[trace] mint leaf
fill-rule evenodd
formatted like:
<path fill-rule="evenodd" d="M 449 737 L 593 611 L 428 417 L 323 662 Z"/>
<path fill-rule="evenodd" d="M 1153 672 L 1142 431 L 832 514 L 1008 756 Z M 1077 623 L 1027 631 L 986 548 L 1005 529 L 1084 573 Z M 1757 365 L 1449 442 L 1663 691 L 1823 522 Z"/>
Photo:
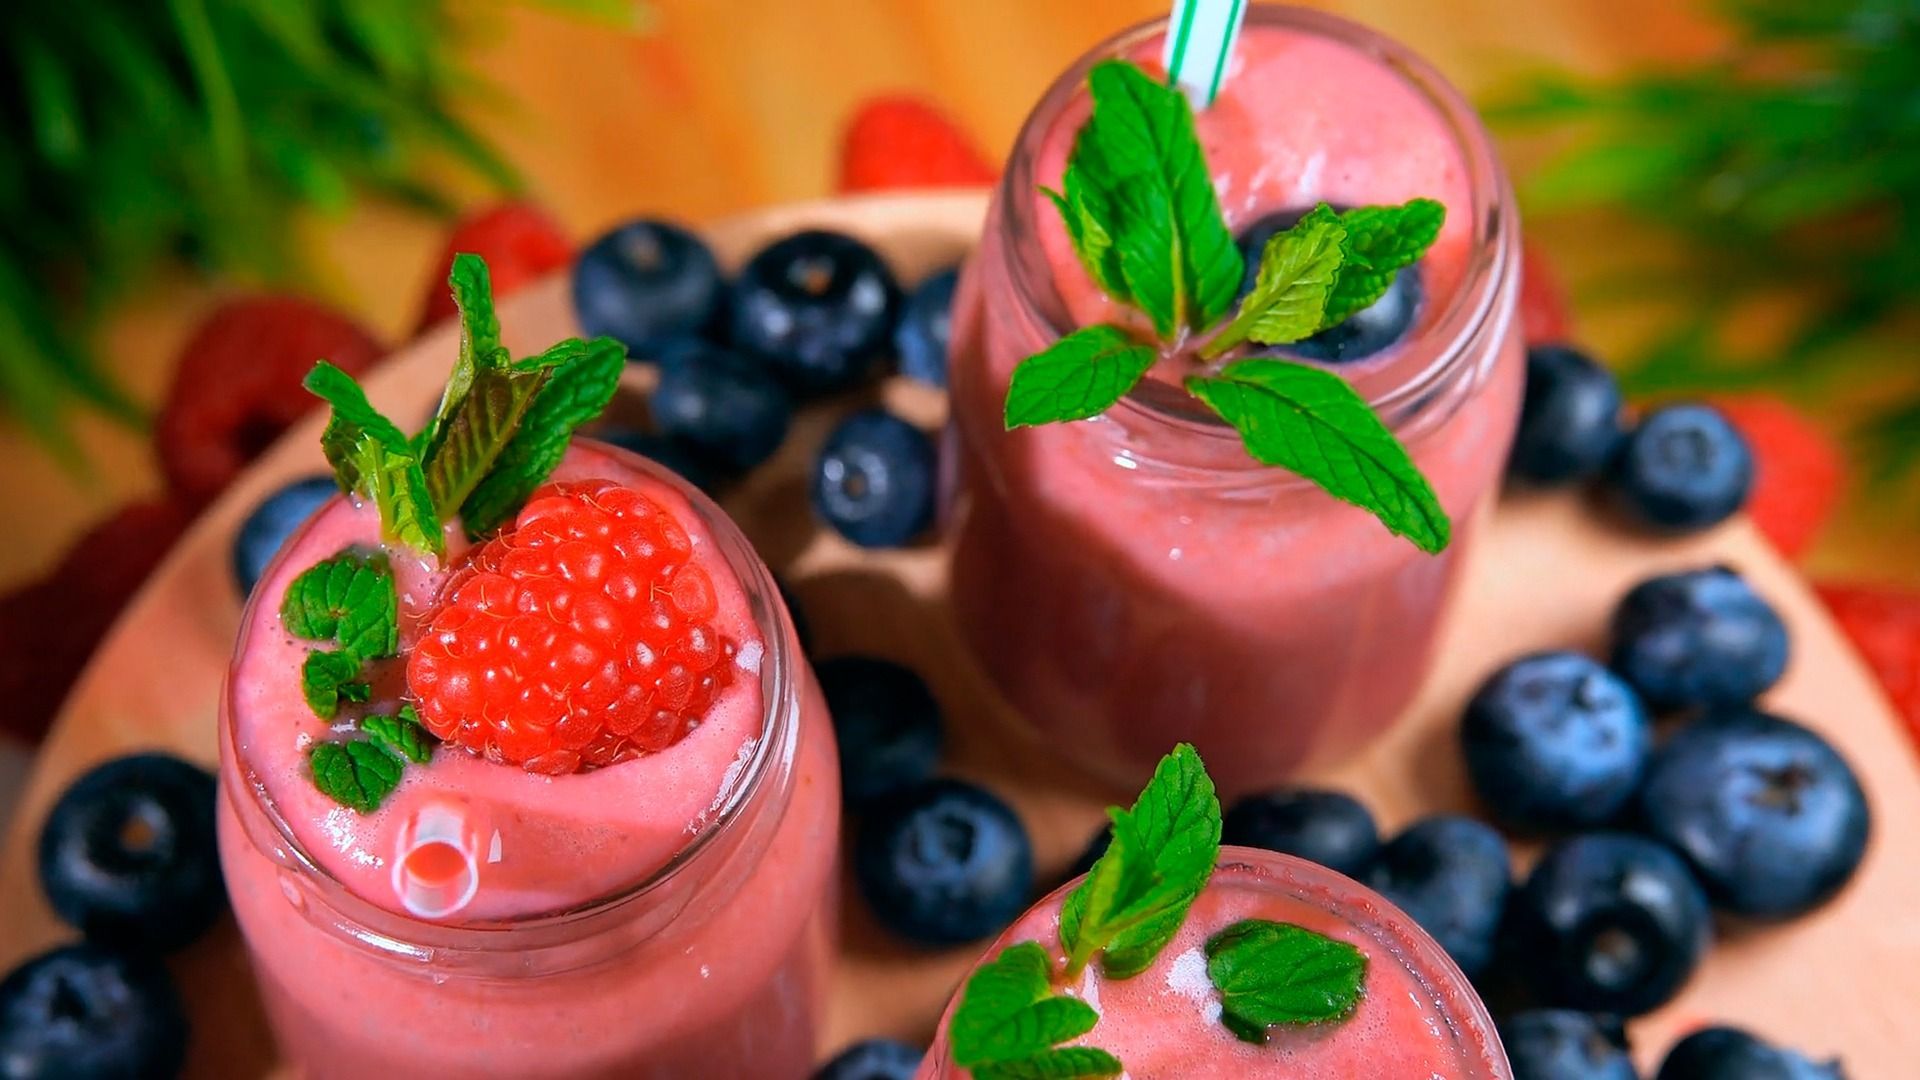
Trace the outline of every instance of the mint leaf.
<path fill-rule="evenodd" d="M 1050 197 L 1061 216 L 1070 240 L 1089 276 L 1101 290 L 1117 302 L 1133 303 L 1111 236 L 1103 222 L 1113 217 L 1111 206 L 1100 189 L 1090 186 L 1085 179 L 1087 164 L 1070 162 L 1065 171 L 1060 192 L 1041 189 Z"/>
<path fill-rule="evenodd" d="M 362 665 L 359 658 L 343 651 L 316 650 L 309 653 L 302 665 L 301 686 L 303 697 L 318 717 L 330 720 L 336 717 L 341 701 L 364 702 L 370 697 L 370 686 L 358 680 Z"/>
<path fill-rule="evenodd" d="M 354 378 L 325 361 L 317 363 L 304 382 L 307 389 L 332 405 L 332 415 L 322 435 L 322 448 L 342 488 L 374 503 L 379 511 L 384 539 L 436 556 L 444 551 L 439 519 L 413 445 L 392 422 L 373 409 Z"/>
<path fill-rule="evenodd" d="M 438 449 L 450 422 L 465 401 L 475 379 L 480 372 L 509 366 L 510 356 L 500 341 L 499 325 L 493 307 L 489 268 L 482 257 L 468 253 L 456 253 L 449 274 L 449 284 L 460 314 L 461 338 L 456 362 L 435 415 L 416 442 L 422 461 L 430 459 Z"/>
<path fill-rule="evenodd" d="M 1332 495 L 1372 513 L 1395 534 L 1406 537 L 1423 551 L 1437 554 L 1450 540 L 1451 525 L 1433 490 L 1396 437 L 1345 379 L 1324 369 L 1288 361 L 1258 358 L 1231 363 L 1215 377 L 1189 377 L 1187 387 L 1240 433 L 1249 453 L 1261 463 L 1285 467 L 1318 485 Z"/>
<path fill-rule="evenodd" d="M 1083 1000 L 1054 994 L 1049 981 L 1050 967 L 1045 951 L 1036 943 L 1026 942 L 1006 947 L 995 959 L 981 965 L 967 980 L 947 1033 L 955 1063 L 968 1068 L 1021 1061 L 1044 1053 L 1057 1044 L 1086 1034 L 1098 1023 L 1098 1013 Z"/>
<path fill-rule="evenodd" d="M 394 655 L 397 649 L 397 589 L 385 554 L 361 555 L 348 551 L 310 567 L 294 579 L 283 598 L 281 617 L 288 633 L 305 640 L 337 643 L 345 654 L 360 659 L 375 659 Z"/>
<path fill-rule="evenodd" d="M 1354 1011 L 1362 995 L 1368 959 L 1356 946 L 1290 924 L 1249 918 L 1211 936 L 1205 946 L 1209 979 L 1222 995 L 1222 1021 L 1243 1041 L 1264 1043 L 1270 1026 L 1319 1023 L 1344 1019 Z"/>
<path fill-rule="evenodd" d="M 414 707 L 410 704 L 401 707 L 397 716 L 382 715 L 368 716 L 360 722 L 360 729 L 374 740 L 395 754 L 417 764 L 424 764 L 429 761 L 437 740 L 420 724 Z"/>
<path fill-rule="evenodd" d="M 460 506 L 463 523 L 470 536 L 478 537 L 504 523 L 547 478 L 562 459 L 575 428 L 597 416 L 613 398 L 626 360 L 625 348 L 608 337 L 588 341 L 570 339 L 513 366 L 519 371 L 547 371 L 547 377 L 522 416 L 516 433 L 496 457 L 489 471 Z"/>
<path fill-rule="evenodd" d="M 469 387 L 444 420 L 436 416 L 437 432 L 426 455 L 425 474 L 428 489 L 436 506 L 459 507 L 482 481 L 514 437 L 528 409 L 549 377 L 549 369 L 519 369 L 508 367 L 488 367 L 474 373 Z"/>
<path fill-rule="evenodd" d="M 1123 397 L 1154 364 L 1158 356 L 1153 348 L 1133 342 L 1122 329 L 1100 325 L 1080 329 L 1057 341 L 1045 351 L 1022 362 L 1012 374 L 1005 406 L 1005 426 L 1010 430 L 1016 427 L 1089 418 L 1104 411 Z"/>
<path fill-rule="evenodd" d="M 1399 270 L 1418 260 L 1436 239 L 1447 215 L 1444 205 L 1433 199 L 1417 198 L 1399 206 L 1372 206 L 1355 208 L 1338 215 L 1346 231 L 1346 260 L 1327 302 L 1320 330 L 1333 326 L 1382 298 Z"/>
<path fill-rule="evenodd" d="M 1112 253 L 1081 246 L 1083 263 L 1094 253 L 1103 268 L 1112 264 L 1114 252 L 1126 290 L 1115 298 L 1128 299 L 1148 314 L 1161 337 L 1172 337 L 1179 328 L 1200 329 L 1212 324 L 1231 306 L 1245 266 L 1219 207 L 1208 166 L 1194 130 L 1192 111 L 1183 93 L 1152 78 L 1131 63 L 1111 59 L 1095 66 L 1088 75 L 1094 112 L 1077 137 L 1070 164 L 1079 198 L 1067 197 L 1068 209 L 1094 219 L 1112 243 Z M 1084 221 L 1068 224 L 1070 235 L 1078 229 L 1084 245 L 1089 234 Z"/>
<path fill-rule="evenodd" d="M 402 775 L 403 761 L 375 743 L 362 739 L 336 742 L 323 742 L 314 746 L 309 756 L 310 773 L 317 788 L 340 804 L 364 814 L 373 812 L 398 785 Z"/>
<path fill-rule="evenodd" d="M 1066 1047 L 1048 1050 L 1018 1061 L 979 1066 L 971 1070 L 974 1080 L 1074 1080 L 1078 1078 L 1116 1076 L 1125 1070 L 1123 1064 L 1107 1051 L 1090 1047 Z"/>
<path fill-rule="evenodd" d="M 1302 217 L 1295 225 L 1271 237 L 1263 249 L 1256 279 L 1234 319 L 1200 350 L 1204 357 L 1216 357 L 1249 339 L 1270 345 L 1300 341 L 1322 329 L 1327 301 L 1341 273 L 1347 229 L 1324 202 Z"/>
<path fill-rule="evenodd" d="M 1175 933 L 1210 876 L 1218 858 L 1222 814 L 1214 787 L 1194 747 L 1183 742 L 1162 760 L 1131 810 L 1108 809 L 1114 824 L 1110 846 L 1063 904 L 1060 931 L 1071 977 L 1098 954 L 1104 975 L 1124 979 L 1145 970 Z"/>

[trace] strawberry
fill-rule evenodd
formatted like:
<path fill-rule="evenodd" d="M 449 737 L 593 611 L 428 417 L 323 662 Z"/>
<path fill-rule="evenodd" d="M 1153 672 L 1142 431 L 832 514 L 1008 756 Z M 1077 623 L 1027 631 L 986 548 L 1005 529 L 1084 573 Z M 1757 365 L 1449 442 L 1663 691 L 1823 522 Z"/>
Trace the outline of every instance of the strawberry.
<path fill-rule="evenodd" d="M 718 608 L 713 585 L 680 524 L 648 497 L 610 481 L 550 485 L 534 495 L 507 529 L 474 549 L 449 578 L 408 659 L 405 677 L 424 724 L 441 739 L 532 772 L 559 774 L 613 763 L 672 746 L 696 724 L 731 677 L 735 645 L 711 624 Z"/>
<path fill-rule="evenodd" d="M 1527 345 L 1561 343 L 1571 339 L 1572 321 L 1565 291 L 1556 273 L 1542 250 L 1529 242 L 1523 245 L 1519 309 L 1523 340 Z"/>
<path fill-rule="evenodd" d="M 896 95 L 871 98 L 856 110 L 843 135 L 838 190 L 844 193 L 898 189 L 980 186 L 993 182 L 997 173 L 966 135 L 945 112 L 922 99 Z"/>
<path fill-rule="evenodd" d="M 1863 657 L 1916 740 L 1920 740 L 1920 592 L 1862 585 L 1824 583 L 1815 587 L 1839 626 Z"/>
<path fill-rule="evenodd" d="M 192 512 L 177 502 L 161 500 L 127 505 L 86 532 L 55 567 L 37 581 L 0 598 L 0 698 L 9 704 L 0 715 L 0 726 L 31 742 L 37 742 L 55 717 L 69 689 L 116 616 L 192 520 Z"/>
<path fill-rule="evenodd" d="M 458 314 L 447 282 L 454 255 L 463 252 L 475 253 L 486 259 L 496 300 L 572 262 L 575 247 L 563 229 L 543 209 L 526 202 L 504 202 L 469 215 L 456 224 L 438 260 L 416 329 L 421 332 Z"/>
<path fill-rule="evenodd" d="M 1763 533 L 1790 559 L 1797 559 L 1808 550 L 1842 498 L 1847 473 L 1843 454 L 1836 442 L 1795 407 L 1777 397 L 1755 394 L 1715 399 L 1713 403 L 1732 422 L 1753 449 L 1756 459 L 1756 478 L 1747 509 Z"/>
<path fill-rule="evenodd" d="M 189 506 L 200 506 L 215 496 L 292 422 L 320 403 L 300 385 L 316 361 L 324 358 L 352 374 L 363 373 L 385 350 L 372 334 L 342 314 L 307 299 L 286 295 L 256 295 L 229 300 L 216 308 L 198 327 L 183 349 L 154 430 L 155 446 L 163 471 L 176 497 Z"/>

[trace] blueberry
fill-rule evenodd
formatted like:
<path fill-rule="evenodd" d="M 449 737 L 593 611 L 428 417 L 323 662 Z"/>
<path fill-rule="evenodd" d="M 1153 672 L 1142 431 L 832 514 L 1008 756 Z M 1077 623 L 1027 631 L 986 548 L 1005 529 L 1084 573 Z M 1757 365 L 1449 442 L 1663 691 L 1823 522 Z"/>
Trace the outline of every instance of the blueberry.
<path fill-rule="evenodd" d="M 820 517 L 848 540 L 865 547 L 904 546 L 925 530 L 934 516 L 936 475 L 935 450 L 931 440 L 912 424 L 879 410 L 866 410 L 847 417 L 829 434 L 817 461 L 812 482 L 812 503 Z"/>
<path fill-rule="evenodd" d="M 1726 1026 L 1715 1026 L 1694 1031 L 1673 1046 L 1660 1067 L 1656 1080 L 1846 1080 L 1837 1059 L 1817 1064 L 1797 1052 L 1772 1046 L 1743 1030 Z"/>
<path fill-rule="evenodd" d="M 831 717 L 839 749 L 843 796 L 849 804 L 861 805 L 919 784 L 929 778 L 938 764 L 942 741 L 941 709 L 923 680 L 911 670 L 887 660 L 865 656 L 844 656 L 821 661 L 814 666 Z"/>
<path fill-rule="evenodd" d="M 1476 790 L 1499 818 L 1516 827 L 1538 830 L 1590 826 L 1610 821 L 1637 789 L 1652 748 L 1652 728 L 1648 713 L 1631 687 L 1596 661 L 1571 651 L 1528 655 L 1495 672 L 1476 692 L 1465 709 L 1461 730 L 1465 761 Z"/>
<path fill-rule="evenodd" d="M 1093 864 L 1110 848 L 1112 837 L 1111 823 L 1100 826 L 1089 838 L 1085 846 L 1068 869 L 1067 876 L 1069 880 L 1083 875 L 1091 871 Z"/>
<path fill-rule="evenodd" d="M 1738 511 L 1745 503 L 1754 479 L 1754 459 L 1744 439 L 1717 409 L 1697 404 L 1678 404 L 1657 409 L 1642 418 L 1625 440 L 1612 463 L 1610 478 L 1618 501 L 1630 515 L 1646 525 L 1667 531 L 1692 532 L 1717 524 Z"/>
<path fill-rule="evenodd" d="M 1723 566 L 1654 577 L 1636 586 L 1623 599 L 1612 616 L 1612 667 L 1639 691 L 1646 703 L 1658 711 L 1748 703 L 1775 684 L 1787 666 L 1788 646 L 1787 628 L 1772 607 L 1736 572 Z"/>
<path fill-rule="evenodd" d="M 813 644 L 810 621 L 799 601 L 797 596 L 786 581 L 776 575 L 775 583 L 795 630 L 795 636 L 803 653 L 811 653 Z"/>
<path fill-rule="evenodd" d="M 1330 363 L 1352 362 L 1372 356 L 1401 341 L 1419 315 L 1424 295 L 1420 269 L 1417 263 L 1398 272 L 1384 294 L 1371 305 L 1353 314 L 1341 322 L 1298 342 L 1272 347 L 1272 351 Z M 1252 289 L 1266 244 L 1272 236 L 1298 223 L 1306 209 L 1288 209 L 1263 216 L 1248 227 L 1239 240 L 1245 266 L 1240 295 Z"/>
<path fill-rule="evenodd" d="M 216 847 L 214 817 L 216 782 L 205 770 L 174 757 L 155 753 L 121 757 L 97 766 L 74 782 L 51 808 L 38 840 L 38 869 L 41 886 L 56 913 L 91 939 L 124 948 L 164 951 L 189 943 L 207 930 L 226 906 Z"/>
<path fill-rule="evenodd" d="M 1627 1050 L 1624 1031 L 1616 1019 L 1576 1011 L 1555 1009 L 1535 1009 L 1512 1015 L 1498 1026 L 1515 1080 L 1639 1080 Z"/>
<path fill-rule="evenodd" d="M 768 363 L 796 392 L 815 394 L 848 388 L 866 380 L 887 350 L 899 302 L 897 285 L 887 266 L 872 249 L 849 235 L 812 229 L 783 238 L 753 256 L 732 286 L 734 344 Z"/>
<path fill-rule="evenodd" d="M 901 373 L 911 378 L 942 388 L 947 386 L 950 332 L 950 312 L 959 270 L 951 267 L 927 277 L 910 295 L 904 305 L 894 333 L 894 341 Z"/>
<path fill-rule="evenodd" d="M 30 959 L 0 980 L 0 1073 L 11 1080 L 113 1080 L 178 1076 L 185 1059 L 187 1028 L 181 1002 L 165 969 L 150 958 L 108 950 L 89 943 L 59 947 Z"/>
<path fill-rule="evenodd" d="M 1595 476 L 1606 467 L 1623 439 L 1622 394 L 1612 373 L 1576 349 L 1559 345 L 1540 345 L 1528 350 L 1524 398 L 1521 416 L 1507 466 L 1508 475 L 1537 485 L 1556 485 Z"/>
<path fill-rule="evenodd" d="M 765 461 L 785 439 L 793 409 L 785 389 L 764 366 L 716 346 L 687 353 L 661 365 L 661 378 L 651 397 L 652 419 L 663 433 L 684 440 L 726 467 L 743 472 Z"/>
<path fill-rule="evenodd" d="M 232 551 L 233 572 L 240 595 L 246 597 L 290 536 L 330 498 L 339 493 L 339 487 L 332 476 L 309 476 L 294 481 L 278 489 L 261 502 L 244 521 L 236 534 Z"/>
<path fill-rule="evenodd" d="M 1678 732 L 1655 755 L 1638 803 L 1646 828 L 1685 855 L 1713 904 L 1746 916 L 1776 918 L 1799 915 L 1823 903 L 1848 881 L 1863 858 L 1871 819 L 1863 790 L 1847 763 L 1820 735 L 1789 721 L 1746 708 L 1711 714 Z"/>
<path fill-rule="evenodd" d="M 577 318 L 587 336 L 609 336 L 622 342 L 637 359 L 657 359 L 662 349 L 677 339 L 702 336 L 719 323 L 725 300 L 724 283 L 714 255 L 696 235 L 670 222 L 642 219 L 626 223 L 601 236 L 581 252 L 572 269 L 571 290 Z"/>
<path fill-rule="evenodd" d="M 1351 877 L 1360 877 L 1379 849 L 1381 840 L 1373 817 L 1363 804 L 1343 793 L 1312 789 L 1282 789 L 1243 797 L 1223 815 L 1221 843 L 1265 849 L 1312 861 Z"/>
<path fill-rule="evenodd" d="M 903 937 L 927 945 L 952 945 L 974 941 L 998 932 L 1024 909 L 1034 880 L 1032 849 L 1025 827 L 1003 801 L 977 786 L 954 779 L 935 779 L 883 801 L 869 810 L 856 838 L 853 857 L 856 882 L 879 921 Z"/>
<path fill-rule="evenodd" d="M 912 1080 L 919 1069 L 924 1051 L 905 1043 L 889 1039 L 868 1039 L 849 1046 L 820 1068 L 812 1080 Z"/>
<path fill-rule="evenodd" d="M 594 432 L 595 438 L 646 458 L 674 473 L 691 485 L 711 494 L 716 488 L 719 478 L 713 462 L 704 452 L 687 441 L 671 436 L 625 428 L 606 427 Z"/>
<path fill-rule="evenodd" d="M 1402 910 L 1439 943 L 1470 978 L 1485 970 L 1492 956 L 1504 905 L 1511 886 L 1509 853 L 1502 837 L 1483 822 L 1455 815 L 1435 815 L 1417 821 L 1385 844 L 1365 873 L 1365 882 Z"/>
<path fill-rule="evenodd" d="M 1693 973 L 1707 946 L 1711 926 L 1705 896 L 1680 857 L 1653 839 L 1621 833 L 1595 832 L 1574 837 L 1549 848 L 1512 900 L 1513 957 L 1539 1001 L 1551 1005 L 1634 1017 L 1670 1000 Z"/>

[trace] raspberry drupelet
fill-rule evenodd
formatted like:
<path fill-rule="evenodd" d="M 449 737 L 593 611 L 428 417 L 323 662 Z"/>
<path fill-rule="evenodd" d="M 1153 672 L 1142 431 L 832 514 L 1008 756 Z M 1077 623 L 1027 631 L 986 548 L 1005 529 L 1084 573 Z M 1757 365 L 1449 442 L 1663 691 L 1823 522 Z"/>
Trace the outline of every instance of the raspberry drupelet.
<path fill-rule="evenodd" d="M 647 496 L 608 480 L 549 485 L 534 494 L 510 525 L 469 552 L 453 569 L 408 658 L 407 683 L 426 728 L 445 741 L 535 773 L 561 774 L 618 762 L 673 746 L 699 721 L 732 674 L 736 644 L 719 633 L 712 622 L 718 608 L 712 580 L 697 562 L 687 532 Z"/>

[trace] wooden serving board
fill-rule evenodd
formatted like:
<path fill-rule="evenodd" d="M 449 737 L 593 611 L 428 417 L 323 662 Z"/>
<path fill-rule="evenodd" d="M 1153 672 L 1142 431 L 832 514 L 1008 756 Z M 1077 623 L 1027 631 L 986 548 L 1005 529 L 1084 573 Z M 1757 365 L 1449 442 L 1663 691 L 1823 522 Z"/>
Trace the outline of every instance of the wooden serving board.
<path fill-rule="evenodd" d="M 1824 731 L 1862 774 L 1875 814 L 1875 835 L 1860 875 L 1835 902 L 1786 927 L 1722 927 L 1722 939 L 1680 1001 L 1634 1025 L 1639 1059 L 1650 1066 L 1679 1031 L 1713 1018 L 1730 1020 L 1814 1052 L 1845 1054 L 1855 1080 L 1909 1076 L 1920 1056 L 1920 1028 L 1908 1015 L 1920 1001 L 1920 834 L 1920 788 L 1909 748 L 1887 705 L 1806 587 L 1743 521 L 1690 540 L 1658 543 L 1625 531 L 1573 496 L 1508 499 L 1473 553 L 1461 601 L 1451 615 L 1436 671 L 1404 723 L 1360 760 L 1309 779 L 1355 791 L 1391 829 L 1424 812 L 1472 805 L 1452 735 L 1460 704 L 1483 675 L 1520 651 L 1555 646 L 1597 647 L 1608 610 L 1628 586 L 1652 572 L 1723 562 L 1741 568 L 1780 609 L 1794 631 L 1794 662 L 1768 705 Z M 1005 716 L 971 665 L 945 611 L 945 549 L 862 552 L 813 526 L 804 481 L 811 459 L 841 403 L 806 413 L 777 457 L 725 500 L 770 564 L 792 581 L 824 655 L 862 650 L 898 659 L 926 673 L 947 712 L 951 771 L 987 784 L 1014 802 L 1033 831 L 1043 884 L 1055 881 L 1120 792 L 1105 791 L 1007 729 Z M 47 806 L 76 774 L 102 757 L 161 746 L 210 764 L 215 760 L 215 704 L 241 609 L 229 572 L 230 539 L 239 520 L 269 490 L 293 476 L 320 470 L 317 414 L 291 432 L 193 528 L 137 597 L 98 652 L 45 745 L 0 860 L 0 969 L 70 936 L 38 895 L 33 843 Z M 824 1050 L 869 1033 L 924 1039 L 978 946 L 931 953 L 906 947 L 876 927 L 849 884 L 842 918 L 844 945 Z M 727 221 L 710 232 L 722 259 L 734 264 L 765 239 L 807 224 L 845 229 L 877 243 L 908 282 L 961 256 L 977 235 L 986 200 L 978 193 L 870 197 L 793 206 Z M 258 1076 L 275 1066 L 239 936 L 230 922 L 175 960 L 196 1024 L 191 1076 Z M 366 384 L 375 403 L 399 418 L 426 414 L 452 361 L 456 331 L 446 326 L 392 357 Z M 511 298 L 500 309 L 506 342 L 519 355 L 575 333 L 564 281 L 554 278 Z M 875 392 L 891 408 L 932 429 L 945 421 L 942 394 L 900 382 Z"/>

